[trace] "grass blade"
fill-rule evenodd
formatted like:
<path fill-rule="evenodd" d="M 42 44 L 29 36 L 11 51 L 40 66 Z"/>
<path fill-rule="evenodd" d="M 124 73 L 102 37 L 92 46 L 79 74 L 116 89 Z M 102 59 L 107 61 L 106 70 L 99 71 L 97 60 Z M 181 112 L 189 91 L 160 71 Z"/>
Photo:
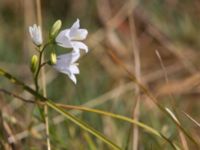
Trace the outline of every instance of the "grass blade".
<path fill-rule="evenodd" d="M 78 125 L 78 126 L 92 134 L 103 141 L 107 144 L 113 148 L 117 150 L 121 150 L 122 149 L 111 141 L 107 139 L 104 135 L 88 125 L 88 124 L 74 116 L 67 112 L 57 106 L 52 102 L 49 100 L 45 102 L 48 106 L 61 114 L 67 118 L 71 121 Z"/>

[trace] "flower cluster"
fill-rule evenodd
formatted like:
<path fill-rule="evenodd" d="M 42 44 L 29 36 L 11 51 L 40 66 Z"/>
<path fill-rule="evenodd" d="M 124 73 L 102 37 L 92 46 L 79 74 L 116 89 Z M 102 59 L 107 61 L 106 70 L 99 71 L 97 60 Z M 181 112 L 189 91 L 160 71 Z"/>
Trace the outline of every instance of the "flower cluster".
<path fill-rule="evenodd" d="M 72 51 L 68 53 L 60 55 L 56 57 L 56 53 L 52 53 L 51 57 L 50 59 L 52 63 L 48 63 L 50 64 L 58 71 L 65 74 L 76 84 L 77 80 L 75 75 L 80 73 L 79 72 L 78 63 L 76 63 L 80 57 L 80 51 L 81 49 L 85 51 L 87 54 L 88 50 L 88 47 L 82 42 L 81 41 L 85 39 L 86 39 L 88 32 L 86 29 L 81 29 L 80 26 L 80 22 L 78 18 L 75 23 L 69 28 L 63 30 L 59 32 L 59 31 L 61 27 L 61 21 L 59 20 L 55 22 L 51 30 L 50 37 L 50 44 L 56 44 L 64 48 L 72 48 Z M 29 27 L 29 32 L 32 40 L 35 45 L 40 48 L 43 43 L 41 28 L 35 24 L 31 27 Z"/>

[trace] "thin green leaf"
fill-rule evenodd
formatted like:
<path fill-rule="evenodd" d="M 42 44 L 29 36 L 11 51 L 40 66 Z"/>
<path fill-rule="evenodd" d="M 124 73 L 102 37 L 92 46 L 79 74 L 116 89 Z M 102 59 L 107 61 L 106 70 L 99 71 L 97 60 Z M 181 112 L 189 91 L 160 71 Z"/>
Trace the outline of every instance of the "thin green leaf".
<path fill-rule="evenodd" d="M 26 91 L 35 96 L 43 101 L 49 102 L 48 103 L 49 105 L 55 108 L 59 108 L 57 109 L 55 109 L 59 112 L 75 123 L 76 123 L 80 126 L 88 131 L 89 130 L 91 134 L 92 129 L 91 131 L 89 127 L 88 129 L 88 125 L 83 123 L 78 119 L 70 114 L 61 109 L 46 98 L 41 95 L 34 90 L 17 79 L 10 74 L 6 72 L 2 69 L 0 67 L 0 75 L 6 77 L 11 82 L 14 84 L 22 86 Z M 131 119 L 123 116 L 110 113 L 108 113 L 106 114 L 112 117 L 116 118 L 129 122 L 136 124 L 141 127 L 145 129 L 151 133 L 153 133 L 153 134 L 163 138 L 166 141 L 175 149 L 180 149 L 175 145 L 170 141 L 170 140 L 160 133 L 152 128 L 144 124 Z M 105 112 L 97 110 L 96 113 L 101 113 L 105 115 L 106 115 Z M 105 140 L 104 138 L 98 135 L 96 136 L 99 137 L 103 140 Z M 97 131 L 94 135 L 99 132 Z M 110 141 L 108 142 L 107 140 L 107 143 L 110 143 Z M 96 131 L 95 129 L 92 130 Z M 112 142 L 111 143 L 112 145 Z"/>
<path fill-rule="evenodd" d="M 57 106 L 52 102 L 49 100 L 45 102 L 47 105 L 61 114 L 76 124 L 83 129 L 87 131 L 103 141 L 109 145 L 113 148 L 117 150 L 121 150 L 121 148 L 108 139 L 101 133 L 96 130 L 88 125 L 88 124 L 74 116 L 67 112 Z"/>
<path fill-rule="evenodd" d="M 89 132 L 106 143 L 115 149 L 120 150 L 122 149 L 109 140 L 103 135 L 99 132 L 95 130 L 95 129 L 91 127 L 87 124 L 76 117 L 67 112 L 66 112 L 58 107 L 49 100 L 41 95 L 31 88 L 16 78 L 14 77 L 10 74 L 6 72 L 2 69 L 0 67 L 0 75 L 5 77 L 14 84 L 22 86 L 24 89 L 25 90 L 31 94 L 32 94 L 37 97 L 37 98 L 42 100 L 45 101 L 47 105 L 63 115 L 73 122 L 80 126 L 82 128 Z"/>

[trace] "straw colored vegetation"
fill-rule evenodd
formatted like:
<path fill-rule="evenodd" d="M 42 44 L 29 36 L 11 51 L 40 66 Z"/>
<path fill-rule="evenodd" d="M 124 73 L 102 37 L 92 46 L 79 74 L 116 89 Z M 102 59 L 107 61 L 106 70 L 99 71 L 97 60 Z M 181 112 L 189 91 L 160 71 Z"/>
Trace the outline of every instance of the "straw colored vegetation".
<path fill-rule="evenodd" d="M 34 0 L 0 0 L 0 150 L 105 150 L 117 149 L 124 150 L 200 150 L 200 75 L 199 71 L 200 65 L 200 2 L 196 0 L 139 0 Z M 45 43 L 49 44 L 48 38 L 58 41 L 55 36 L 66 28 L 75 33 L 72 26 L 73 22 L 76 26 L 80 20 L 81 35 L 85 37 L 80 39 L 67 33 L 69 38 L 73 39 L 69 45 L 65 43 L 53 44 L 46 48 Z M 44 48 L 46 55 L 41 56 L 41 62 L 51 56 L 51 64 L 36 70 L 36 76 L 34 76 L 34 69 L 33 62 L 38 60 L 32 55 L 40 55 Z M 44 39 L 34 38 L 34 33 L 39 32 L 38 25 L 28 29 L 34 24 L 39 25 Z M 79 47 L 69 47 L 77 41 L 84 43 L 86 47 L 79 51 Z M 66 51 L 71 55 L 71 49 L 63 49 L 67 47 L 75 49 L 80 53 L 76 53 L 77 57 L 69 55 L 63 55 Z M 62 74 L 56 71 L 62 72 L 61 67 L 69 67 L 74 66 L 75 70 L 69 69 Z M 61 21 L 54 24 L 56 20 L 62 20 L 62 29 L 52 30 L 56 27 L 61 26 Z M 63 58 L 71 60 L 65 64 L 59 64 Z M 32 58 L 32 65 L 30 70 L 30 62 Z M 34 49 L 39 49 L 37 53 Z M 54 69 L 50 66 L 54 64 Z"/>

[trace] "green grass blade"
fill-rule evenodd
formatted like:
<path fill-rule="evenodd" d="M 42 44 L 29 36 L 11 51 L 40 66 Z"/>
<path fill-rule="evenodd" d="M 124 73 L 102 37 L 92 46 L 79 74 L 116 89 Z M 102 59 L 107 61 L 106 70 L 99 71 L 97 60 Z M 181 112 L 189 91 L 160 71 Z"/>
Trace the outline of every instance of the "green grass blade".
<path fill-rule="evenodd" d="M 69 113 L 64 111 L 65 110 L 61 109 L 52 102 L 48 100 L 48 99 L 44 97 L 28 86 L 26 85 L 22 82 L 16 78 L 14 77 L 10 74 L 6 72 L 2 69 L 0 67 L 0 75 L 7 78 L 7 79 L 14 84 L 22 86 L 26 91 L 35 96 L 39 99 L 46 102 L 49 106 L 49 107 L 53 108 L 66 117 L 81 127 L 94 135 L 98 137 L 108 144 L 110 144 L 116 148 L 120 149 L 119 147 L 114 144 L 110 141 L 106 141 L 106 138 L 101 134 L 102 133 L 98 134 L 99 132 L 92 128 L 87 124 L 83 122 Z M 155 135 L 156 135 L 163 138 L 166 141 L 175 149 L 180 149 L 175 145 L 170 141 L 170 140 L 160 133 L 154 129 L 142 123 L 136 121 L 124 116 L 119 115 L 106 112 L 106 113 L 102 111 L 96 110 L 96 113 L 101 113 L 105 115 L 107 115 L 106 114 L 112 117 L 116 118 L 129 122 L 134 123 L 152 133 Z M 94 108 L 93 111 L 94 112 L 95 112 Z"/>
<path fill-rule="evenodd" d="M 78 126 L 92 134 L 103 141 L 109 145 L 113 148 L 117 150 L 121 150 L 121 148 L 108 139 L 101 133 L 88 125 L 88 124 L 74 116 L 67 112 L 57 106 L 52 102 L 48 100 L 48 101 L 45 102 L 48 106 L 61 114 L 67 118 L 71 121 L 78 125 Z"/>
<path fill-rule="evenodd" d="M 73 122 L 78 125 L 82 128 L 89 132 L 106 143 L 112 147 L 113 148 L 117 150 L 121 150 L 122 149 L 115 144 L 109 140 L 102 134 L 93 128 L 88 125 L 88 124 L 84 122 L 67 112 L 66 112 L 58 107 L 52 102 L 48 100 L 48 99 L 44 97 L 28 86 L 26 85 L 22 82 L 16 78 L 14 77 L 10 74 L 6 72 L 2 69 L 0 67 L 0 76 L 3 76 L 7 78 L 8 80 L 14 84 L 22 86 L 24 90 L 25 90 L 31 94 L 32 94 L 37 97 L 37 98 L 42 100 L 46 102 L 47 105 L 55 110 Z"/>

